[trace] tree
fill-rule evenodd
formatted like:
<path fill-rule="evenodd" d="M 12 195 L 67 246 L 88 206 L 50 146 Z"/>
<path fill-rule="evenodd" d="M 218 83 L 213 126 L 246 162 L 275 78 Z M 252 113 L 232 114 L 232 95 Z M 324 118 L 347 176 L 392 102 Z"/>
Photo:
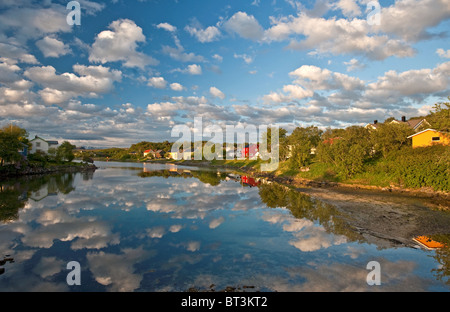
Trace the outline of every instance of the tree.
<path fill-rule="evenodd" d="M 56 153 L 56 158 L 59 160 L 65 160 L 69 162 L 71 162 L 75 157 L 73 151 L 76 147 L 76 146 L 67 141 L 65 141 L 57 148 Z"/>
<path fill-rule="evenodd" d="M 320 143 L 317 150 L 318 157 L 321 161 L 335 165 L 339 175 L 343 176 L 345 178 L 351 177 L 357 173 L 363 171 L 364 163 L 371 158 L 372 143 L 371 143 L 369 131 L 363 127 L 355 126 L 351 126 L 342 131 L 332 133 L 335 135 L 339 133 L 340 136 L 336 137 L 330 137 L 325 141 Z"/>
<path fill-rule="evenodd" d="M 23 147 L 22 144 L 27 144 L 28 140 L 27 138 L 28 134 L 26 130 L 19 127 L 11 124 L 0 129 L 0 152 L 1 164 L 3 167 L 4 161 L 9 162 L 15 161 L 19 161 L 22 157 L 18 151 Z"/>
<path fill-rule="evenodd" d="M 376 130 L 371 132 L 374 150 L 377 154 L 381 154 L 385 158 L 392 152 L 398 150 L 404 146 L 409 144 L 408 136 L 414 133 L 414 130 L 409 127 L 408 125 L 395 123 L 383 123 L 378 126 Z"/>
<path fill-rule="evenodd" d="M 433 129 L 440 131 L 446 132 L 450 132 L 450 95 L 447 98 L 449 102 L 442 102 L 435 104 L 434 109 L 434 111 L 431 111 L 430 114 L 426 118 L 428 122 L 429 122 Z"/>
<path fill-rule="evenodd" d="M 300 166 L 305 166 L 310 164 L 312 158 L 311 149 L 312 148 L 317 146 L 321 140 L 322 131 L 315 126 L 311 126 L 306 128 L 301 127 L 297 127 L 287 139 L 287 144 L 293 146 L 292 155 L 290 159 L 291 165 L 295 167 Z"/>

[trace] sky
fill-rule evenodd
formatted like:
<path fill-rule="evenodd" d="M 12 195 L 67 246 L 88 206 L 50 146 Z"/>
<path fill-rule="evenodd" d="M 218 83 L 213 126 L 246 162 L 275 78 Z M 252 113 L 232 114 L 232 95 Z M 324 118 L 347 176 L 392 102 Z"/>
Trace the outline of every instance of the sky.
<path fill-rule="evenodd" d="M 36 135 L 49 140 L 69 141 L 78 146 L 109 147 L 126 147 L 141 141 L 176 141 L 179 137 L 170 135 L 176 125 L 193 126 L 194 118 L 202 117 L 204 126 L 249 125 L 277 125 L 290 131 L 297 127 L 316 126 L 322 129 L 362 125 L 378 120 L 428 115 L 435 103 L 445 101 L 450 94 L 450 0 L 402 0 L 394 1 L 336 0 L 301 1 L 289 0 L 106 0 L 100 1 L 78 0 L 80 11 L 74 6 L 67 7 L 68 1 L 0 0 L 0 126 L 15 124 L 27 130 L 32 138 Z"/>

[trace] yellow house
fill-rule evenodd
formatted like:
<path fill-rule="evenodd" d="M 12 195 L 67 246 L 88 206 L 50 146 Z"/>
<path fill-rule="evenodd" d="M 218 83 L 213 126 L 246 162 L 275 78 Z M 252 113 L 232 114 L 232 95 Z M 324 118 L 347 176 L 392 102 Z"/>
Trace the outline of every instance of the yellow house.
<path fill-rule="evenodd" d="M 427 129 L 410 136 L 407 138 L 412 138 L 412 146 L 413 148 L 420 147 L 425 147 L 430 146 L 434 144 L 450 145 L 450 134 L 445 134 L 441 132 L 437 131 L 433 129 Z"/>

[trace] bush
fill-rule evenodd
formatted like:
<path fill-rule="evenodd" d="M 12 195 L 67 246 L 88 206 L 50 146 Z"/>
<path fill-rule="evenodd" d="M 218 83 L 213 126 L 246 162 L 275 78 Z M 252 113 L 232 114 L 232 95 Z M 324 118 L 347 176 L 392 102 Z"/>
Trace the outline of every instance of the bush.
<path fill-rule="evenodd" d="M 387 160 L 388 161 L 387 168 L 383 170 L 389 170 L 401 185 L 412 188 L 431 187 L 435 190 L 450 191 L 450 146 L 436 145 L 435 146 L 418 148 L 404 148 L 390 155 Z"/>

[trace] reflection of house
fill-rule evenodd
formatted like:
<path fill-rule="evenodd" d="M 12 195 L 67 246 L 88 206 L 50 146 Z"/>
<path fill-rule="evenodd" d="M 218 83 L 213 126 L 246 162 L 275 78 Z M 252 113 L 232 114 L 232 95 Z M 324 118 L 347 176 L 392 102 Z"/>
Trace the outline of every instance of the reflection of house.
<path fill-rule="evenodd" d="M 242 176 L 241 179 L 243 184 L 246 185 L 250 186 L 251 187 L 258 186 L 260 184 L 258 180 L 258 182 L 253 178 L 246 176 Z"/>
<path fill-rule="evenodd" d="M 420 236 L 413 238 L 413 240 L 418 243 L 422 246 L 430 250 L 444 247 L 444 244 L 441 243 L 433 240 L 430 238 L 426 236 Z"/>
<path fill-rule="evenodd" d="M 425 130 L 417 133 L 408 137 L 408 138 L 412 138 L 412 146 L 413 148 L 420 147 L 425 147 L 430 146 L 435 144 L 448 145 L 450 144 L 450 134 L 445 134 L 442 132 L 437 131 L 432 129 L 427 129 Z"/>
<path fill-rule="evenodd" d="M 29 198 L 34 200 L 35 201 L 39 201 L 49 196 L 54 196 L 58 194 L 55 192 L 49 192 L 49 184 L 47 183 L 43 185 L 42 185 L 40 189 L 36 191 L 32 191 L 29 197 Z"/>
<path fill-rule="evenodd" d="M 41 138 L 37 136 L 36 135 L 34 139 L 29 142 L 32 144 L 30 153 L 33 154 L 39 151 L 44 153 L 48 153 L 48 150 L 51 148 L 55 148 L 58 146 L 58 142 L 56 141 L 48 141 Z"/>

